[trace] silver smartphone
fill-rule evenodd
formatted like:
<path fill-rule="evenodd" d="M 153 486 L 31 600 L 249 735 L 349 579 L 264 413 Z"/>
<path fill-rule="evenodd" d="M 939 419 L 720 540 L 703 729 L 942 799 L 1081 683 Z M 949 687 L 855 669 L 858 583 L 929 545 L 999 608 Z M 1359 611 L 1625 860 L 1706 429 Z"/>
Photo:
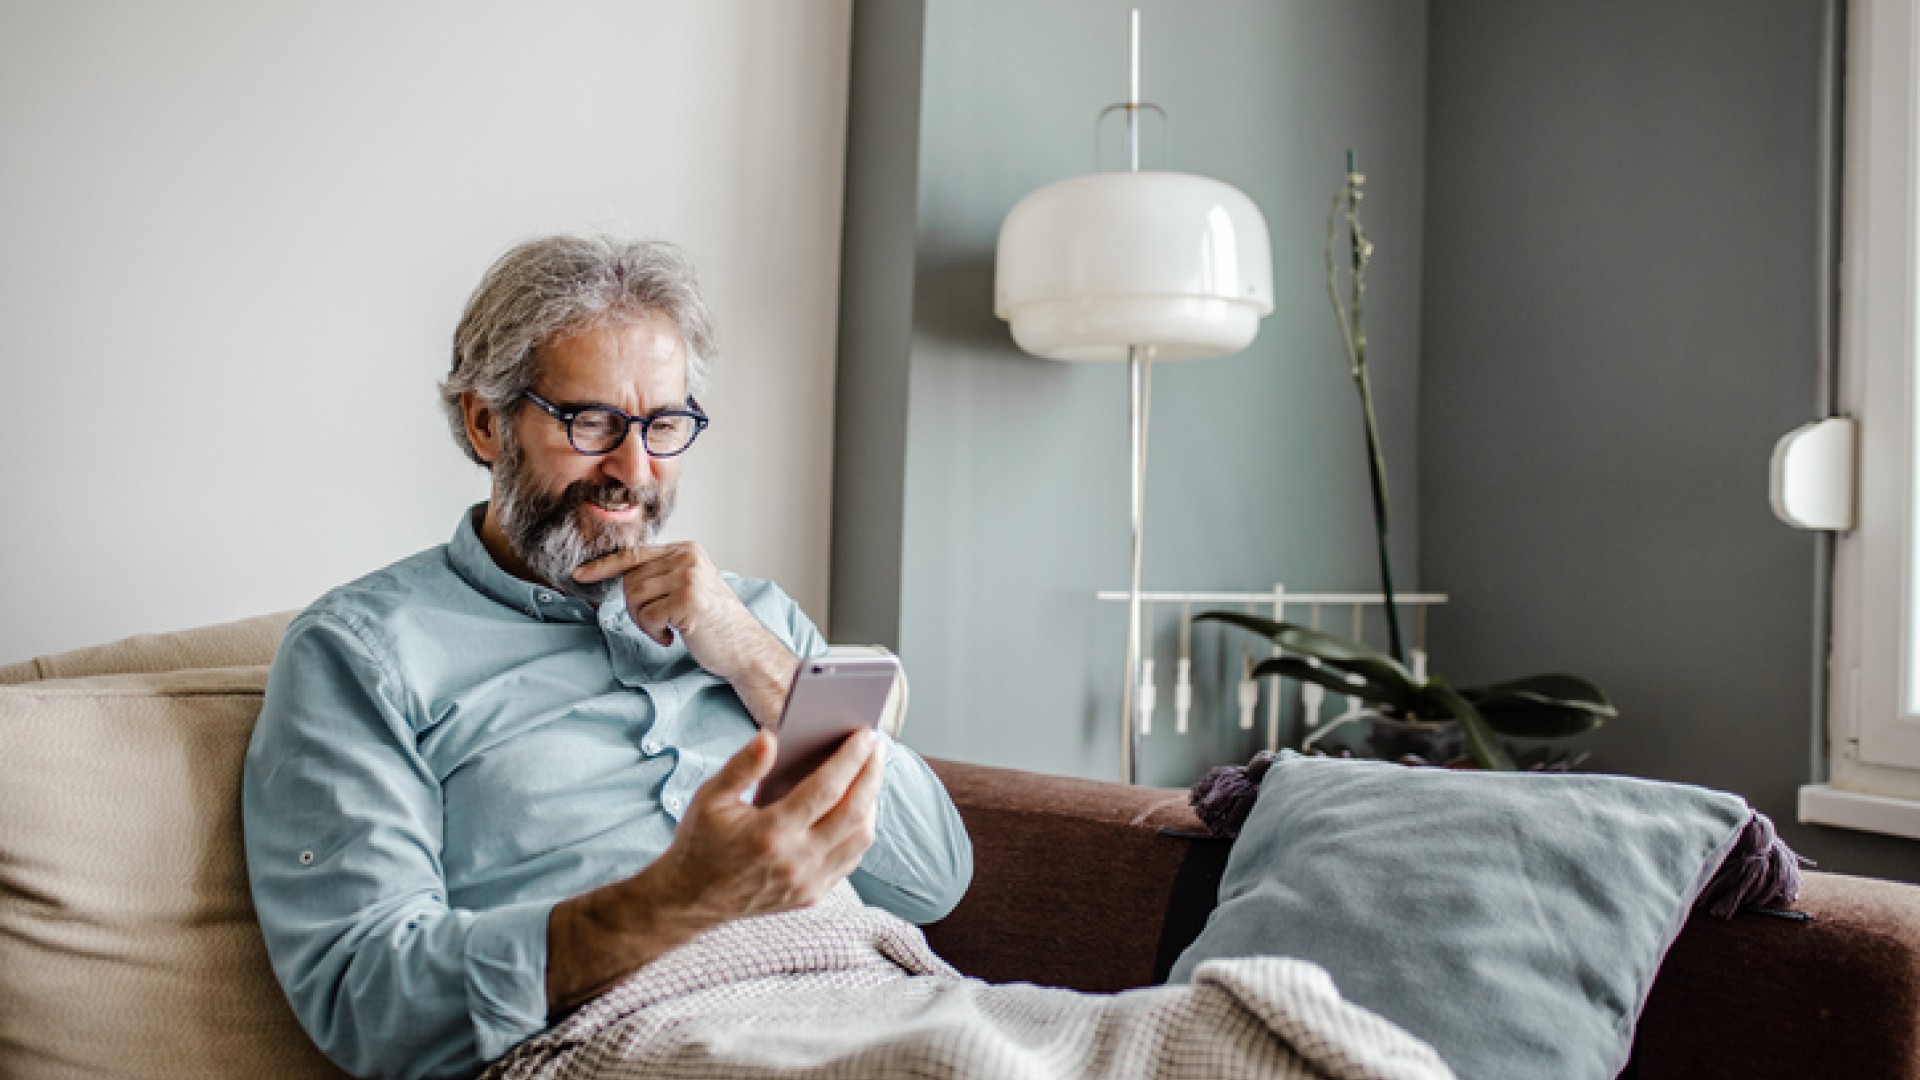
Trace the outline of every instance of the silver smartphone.
<path fill-rule="evenodd" d="M 847 737 L 864 728 L 877 728 L 886 712 L 901 667 L 896 656 L 877 650 L 853 655 L 824 655 L 802 660 L 788 694 L 777 732 L 777 757 L 771 772 L 760 782 L 753 801 L 755 806 L 766 806 L 781 799 L 842 745 Z"/>

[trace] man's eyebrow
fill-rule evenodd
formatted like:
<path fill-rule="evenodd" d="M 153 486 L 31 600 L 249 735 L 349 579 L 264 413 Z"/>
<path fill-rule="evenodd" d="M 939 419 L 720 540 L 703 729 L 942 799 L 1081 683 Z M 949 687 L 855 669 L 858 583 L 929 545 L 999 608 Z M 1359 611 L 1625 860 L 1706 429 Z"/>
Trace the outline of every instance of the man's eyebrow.
<path fill-rule="evenodd" d="M 563 398 L 548 398 L 556 407 L 564 411 L 575 411 L 590 407 L 613 409 L 629 416 L 644 417 L 664 412 L 675 411 L 686 411 L 696 408 L 690 393 L 682 401 L 630 413 L 619 406 L 604 401 Z"/>

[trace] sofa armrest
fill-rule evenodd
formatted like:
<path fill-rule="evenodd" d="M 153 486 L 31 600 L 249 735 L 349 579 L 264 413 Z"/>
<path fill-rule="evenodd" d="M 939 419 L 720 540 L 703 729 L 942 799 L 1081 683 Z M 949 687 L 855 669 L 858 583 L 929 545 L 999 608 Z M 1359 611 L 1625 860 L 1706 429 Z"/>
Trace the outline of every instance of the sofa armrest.
<path fill-rule="evenodd" d="M 1900 883 L 1814 872 L 1808 873 L 1797 909 L 1813 917 L 1804 923 L 1748 912 L 1727 921 L 1699 915 L 1691 919 L 1665 958 L 1641 1018 L 1634 1049 L 1636 1080 L 1739 1078 L 1765 1080 L 1822 1076 L 1920 1080 L 1920 888 Z"/>
<path fill-rule="evenodd" d="M 966 824 L 974 846 L 975 872 L 972 887 L 954 912 L 925 931 L 934 950 L 965 973 L 994 982 L 1028 982 L 1091 991 L 1115 991 L 1154 982 L 1156 953 L 1176 875 L 1190 846 L 1188 841 L 1161 833 L 1163 829 L 1201 831 L 1181 791 L 1090 781 L 934 759 L 929 762 L 946 786 Z"/>

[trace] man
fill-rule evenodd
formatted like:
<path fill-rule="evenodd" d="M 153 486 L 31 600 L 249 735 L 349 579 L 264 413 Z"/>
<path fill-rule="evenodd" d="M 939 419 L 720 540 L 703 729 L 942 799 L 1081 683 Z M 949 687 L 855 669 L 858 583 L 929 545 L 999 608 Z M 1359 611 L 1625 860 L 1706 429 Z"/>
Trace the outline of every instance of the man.
<path fill-rule="evenodd" d="M 934 921 L 954 907 L 971 877 L 971 848 L 952 802 L 920 757 L 882 735 L 856 737 L 781 802 L 756 810 L 745 796 L 773 764 L 775 728 L 798 658 L 824 651 L 822 635 L 776 585 L 719 573 L 697 543 L 651 543 L 673 506 L 680 458 L 708 423 L 697 402 L 715 346 L 687 260 L 670 245 L 558 238 L 525 243 L 496 262 L 470 300 L 455 336 L 452 370 L 441 390 L 456 441 L 491 474 L 491 499 L 463 516 L 451 541 L 329 593 L 292 623 L 279 650 L 247 760 L 243 809 L 253 896 L 277 975 L 306 1030 L 335 1061 L 354 1074 L 411 1077 L 467 1076 L 574 1007 L 700 933 L 735 918 L 808 906 L 848 876 L 862 899 L 912 921 Z"/>

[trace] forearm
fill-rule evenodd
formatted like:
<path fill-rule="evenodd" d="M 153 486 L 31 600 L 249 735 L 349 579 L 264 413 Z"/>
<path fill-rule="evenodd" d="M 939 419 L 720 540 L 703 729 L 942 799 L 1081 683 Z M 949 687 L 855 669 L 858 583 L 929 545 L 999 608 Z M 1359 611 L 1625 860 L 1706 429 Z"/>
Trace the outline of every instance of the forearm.
<path fill-rule="evenodd" d="M 549 1021 L 559 1018 L 662 955 L 722 921 L 680 901 L 670 879 L 671 869 L 658 861 L 632 878 L 614 882 L 555 905 L 548 922 L 546 985 Z"/>

